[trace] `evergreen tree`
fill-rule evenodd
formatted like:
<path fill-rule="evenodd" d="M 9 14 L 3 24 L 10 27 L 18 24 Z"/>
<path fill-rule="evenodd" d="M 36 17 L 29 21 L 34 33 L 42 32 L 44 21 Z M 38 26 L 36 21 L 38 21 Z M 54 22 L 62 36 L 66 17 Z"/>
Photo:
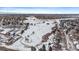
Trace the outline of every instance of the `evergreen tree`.
<path fill-rule="evenodd" d="M 52 47 L 50 45 L 49 50 L 50 51 L 52 51 Z"/>
<path fill-rule="evenodd" d="M 36 51 L 36 48 L 32 46 L 31 49 L 31 51 Z"/>
<path fill-rule="evenodd" d="M 46 48 L 44 44 L 43 43 L 42 50 L 45 51 L 46 51 Z"/>

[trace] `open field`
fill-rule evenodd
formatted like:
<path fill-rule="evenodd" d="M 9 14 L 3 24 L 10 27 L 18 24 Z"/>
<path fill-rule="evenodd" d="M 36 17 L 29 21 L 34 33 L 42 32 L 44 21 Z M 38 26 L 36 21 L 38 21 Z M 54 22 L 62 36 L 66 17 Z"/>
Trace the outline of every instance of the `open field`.
<path fill-rule="evenodd" d="M 0 14 L 0 50 L 3 51 L 78 51 L 79 49 L 79 15 L 77 14 Z"/>

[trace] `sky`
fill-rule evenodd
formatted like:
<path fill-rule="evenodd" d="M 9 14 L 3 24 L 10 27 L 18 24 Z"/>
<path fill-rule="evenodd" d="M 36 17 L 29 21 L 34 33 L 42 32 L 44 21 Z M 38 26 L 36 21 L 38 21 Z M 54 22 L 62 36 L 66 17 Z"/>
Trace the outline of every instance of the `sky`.
<path fill-rule="evenodd" d="M 9 13 L 13 13 L 16 14 L 14 13 L 19 14 L 79 14 L 79 7 L 0 7 L 0 14 Z"/>

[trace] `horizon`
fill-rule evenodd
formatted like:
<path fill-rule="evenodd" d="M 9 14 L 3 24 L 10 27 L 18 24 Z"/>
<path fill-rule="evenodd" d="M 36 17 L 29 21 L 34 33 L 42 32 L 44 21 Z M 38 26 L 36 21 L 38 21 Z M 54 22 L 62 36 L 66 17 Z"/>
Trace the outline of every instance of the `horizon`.
<path fill-rule="evenodd" d="M 79 7 L 0 7 L 0 14 L 79 14 Z"/>

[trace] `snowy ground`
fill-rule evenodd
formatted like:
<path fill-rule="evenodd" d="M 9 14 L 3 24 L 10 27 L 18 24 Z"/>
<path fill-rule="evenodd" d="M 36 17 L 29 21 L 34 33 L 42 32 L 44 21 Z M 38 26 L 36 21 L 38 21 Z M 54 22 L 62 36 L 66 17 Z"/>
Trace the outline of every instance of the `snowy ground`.
<path fill-rule="evenodd" d="M 48 19 L 48 20 L 43 20 L 41 19 L 40 21 L 39 19 L 35 19 L 34 21 L 33 19 L 29 19 L 24 21 L 24 23 L 29 23 L 29 26 L 27 30 L 24 31 L 24 33 L 21 35 L 21 34 L 19 34 L 22 29 L 15 29 L 15 30 L 19 30 L 16 33 L 18 33 L 21 37 L 19 40 L 14 43 L 12 45 L 9 45 L 10 46 L 3 44 L 1 46 L 5 46 L 9 48 L 16 49 L 16 50 L 30 50 L 30 48 L 24 47 L 24 45 L 23 44 L 27 45 L 28 47 L 30 47 L 30 46 L 36 46 L 38 44 L 41 43 L 42 40 L 42 37 L 43 35 L 52 31 L 52 29 L 51 28 L 55 26 L 54 22 L 55 22 L 55 20 L 50 20 Z M 10 28 L 6 28 L 6 29 L 5 28 L 3 32 L 0 33 L 4 33 L 4 34 L 12 30 L 14 30 Z M 29 39 L 29 41 L 27 41 L 25 40 L 25 37 Z M 43 23 L 43 22 L 45 22 Z M 6 40 L 4 39 L 4 40 Z M 22 43 L 24 43 L 22 44 Z M 14 31 L 13 32 L 14 32 Z M 11 32 L 12 33 L 12 32 Z"/>
<path fill-rule="evenodd" d="M 42 36 L 44 36 L 46 34 L 51 32 L 53 27 L 55 27 L 55 22 L 59 23 L 58 24 L 59 27 L 60 21 L 59 20 L 61 19 L 39 19 L 31 17 L 26 18 L 29 20 L 24 20 L 23 23 L 29 23 L 28 29 L 26 30 L 24 30 L 24 31 L 21 35 L 21 31 L 25 28 L 24 27 L 20 28 L 14 28 L 16 29 L 12 28 L 4 28 L 0 27 L 0 30 L 4 30 L 0 32 L 0 46 L 2 46 L 13 49 L 18 50 L 19 50 L 23 51 L 21 50 L 26 51 L 30 51 L 32 46 L 37 48 L 37 51 L 39 47 L 40 49 L 44 43 L 46 45 L 46 49 L 47 51 L 49 46 L 48 45 L 49 42 L 53 43 L 52 42 L 52 38 L 54 38 L 54 35 L 53 34 L 49 36 L 49 40 L 48 41 L 43 43 L 42 45 L 41 41 L 42 43 Z M 5 42 L 7 42 L 8 39 L 12 37 L 13 39 L 14 40 L 18 38 L 18 40 L 12 44 L 10 45 L 6 45 Z M 5 34 L 8 33 L 9 31 L 10 35 Z M 79 48 L 79 45 L 78 45 L 75 47 Z M 15 36 L 13 36 L 13 33 L 15 33 Z M 37 46 L 39 43 L 40 45 L 37 47 Z M 51 47 L 53 45 L 52 43 Z M 71 19 L 70 17 L 69 19 Z M 73 17 L 72 19 L 74 19 Z"/>

